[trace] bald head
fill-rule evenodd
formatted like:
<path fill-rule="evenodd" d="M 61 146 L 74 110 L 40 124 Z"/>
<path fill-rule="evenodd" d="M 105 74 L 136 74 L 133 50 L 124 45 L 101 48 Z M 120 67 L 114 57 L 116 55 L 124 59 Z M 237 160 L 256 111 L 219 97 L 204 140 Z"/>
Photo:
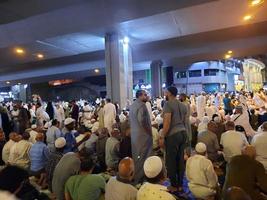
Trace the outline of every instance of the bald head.
<path fill-rule="evenodd" d="M 255 159 L 256 155 L 256 151 L 255 147 L 251 146 L 253 145 L 249 145 L 247 146 L 242 150 L 242 154 L 245 155 L 249 156 L 250 158 Z"/>
<path fill-rule="evenodd" d="M 238 187 L 232 186 L 234 187 L 232 187 L 227 190 L 226 197 L 227 200 L 251 200 L 251 199 L 247 193 L 242 189 Z"/>
<path fill-rule="evenodd" d="M 123 179 L 131 181 L 133 179 L 134 173 L 134 164 L 133 159 L 132 159 L 128 157 L 127 157 L 123 159 L 122 159 L 119 164 L 119 177 Z"/>
<path fill-rule="evenodd" d="M 36 141 L 42 141 L 40 142 L 44 141 L 44 134 L 39 132 L 40 133 L 37 133 L 36 137 Z"/>

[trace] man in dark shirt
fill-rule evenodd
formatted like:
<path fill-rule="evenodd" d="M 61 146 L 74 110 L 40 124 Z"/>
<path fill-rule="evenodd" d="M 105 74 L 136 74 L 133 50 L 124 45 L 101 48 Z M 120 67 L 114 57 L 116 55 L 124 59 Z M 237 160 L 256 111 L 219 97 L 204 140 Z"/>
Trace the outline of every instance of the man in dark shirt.
<path fill-rule="evenodd" d="M 227 114 L 232 115 L 233 114 L 233 110 L 231 100 L 229 97 L 229 94 L 227 93 L 225 93 L 225 96 L 223 100 L 224 107 L 225 115 L 229 115 Z"/>
<path fill-rule="evenodd" d="M 182 191 L 182 183 L 185 169 L 184 162 L 184 151 L 186 147 L 187 136 L 186 129 L 186 124 L 187 108 L 185 104 L 179 101 L 176 97 L 178 92 L 176 87 L 170 86 L 172 87 L 167 88 L 165 95 L 166 95 L 166 101 L 163 108 L 163 134 L 165 137 L 166 164 L 169 180 L 170 178 L 171 185 L 168 189 L 173 192 L 177 191 Z"/>
<path fill-rule="evenodd" d="M 230 161 L 228 165 L 226 174 L 226 178 L 223 189 L 223 195 L 225 200 L 226 200 L 225 196 L 228 188 L 235 186 L 242 188 L 253 200 L 266 200 L 267 198 L 262 195 L 262 192 L 266 194 L 267 192 L 267 175 L 265 172 L 264 166 L 259 162 L 255 160 L 256 152 L 255 148 L 249 145 L 242 151 L 242 155 L 234 156 Z"/>

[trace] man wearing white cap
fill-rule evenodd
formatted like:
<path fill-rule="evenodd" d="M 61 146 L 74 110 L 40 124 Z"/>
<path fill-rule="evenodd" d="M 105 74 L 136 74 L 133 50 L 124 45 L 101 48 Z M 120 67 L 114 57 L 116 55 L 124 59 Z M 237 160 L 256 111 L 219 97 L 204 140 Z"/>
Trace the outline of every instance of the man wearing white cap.
<path fill-rule="evenodd" d="M 188 185 L 190 190 L 196 198 L 204 199 L 208 199 L 216 194 L 216 189 L 218 181 L 217 175 L 216 174 L 214 170 L 212 162 L 208 159 L 206 157 L 206 151 L 207 149 L 205 144 L 200 142 L 196 145 L 195 149 L 197 154 L 191 157 L 187 160 L 186 169 L 186 176 L 188 180 Z"/>
<path fill-rule="evenodd" d="M 164 186 L 160 184 L 165 178 L 163 170 L 163 164 L 161 160 L 158 156 L 152 156 L 148 158 L 147 158 L 144 164 L 144 171 L 147 181 L 146 183 L 142 185 L 137 194 L 137 200 L 175 200 L 175 199 L 168 191 L 167 187 Z"/>
<path fill-rule="evenodd" d="M 46 166 L 47 180 L 48 186 L 50 191 L 52 191 L 52 182 L 54 170 L 56 166 L 60 160 L 63 156 L 63 151 L 66 144 L 66 141 L 64 137 L 60 137 L 56 139 L 55 144 L 55 151 L 50 153 L 48 161 Z"/>

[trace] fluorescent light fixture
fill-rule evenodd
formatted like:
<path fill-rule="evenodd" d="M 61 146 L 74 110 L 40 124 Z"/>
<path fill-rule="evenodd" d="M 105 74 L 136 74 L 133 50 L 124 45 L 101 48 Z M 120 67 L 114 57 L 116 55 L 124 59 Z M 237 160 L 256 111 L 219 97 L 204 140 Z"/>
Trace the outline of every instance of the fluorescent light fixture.
<path fill-rule="evenodd" d="M 99 73 L 101 71 L 99 69 L 95 69 L 94 71 L 95 73 Z"/>
<path fill-rule="evenodd" d="M 252 16 L 250 15 L 245 15 L 243 18 L 244 21 L 248 21 L 252 19 Z"/>
<path fill-rule="evenodd" d="M 24 54 L 26 52 L 21 48 L 16 48 L 15 51 L 17 54 Z"/>

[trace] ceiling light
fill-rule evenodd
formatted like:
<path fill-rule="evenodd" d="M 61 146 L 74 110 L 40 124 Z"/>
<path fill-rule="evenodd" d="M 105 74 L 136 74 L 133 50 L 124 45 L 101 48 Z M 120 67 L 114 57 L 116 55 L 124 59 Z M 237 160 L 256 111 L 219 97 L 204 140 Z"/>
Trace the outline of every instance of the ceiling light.
<path fill-rule="evenodd" d="M 233 52 L 234 51 L 230 50 L 229 49 L 228 54 L 232 54 Z"/>
<path fill-rule="evenodd" d="M 24 52 L 24 50 L 20 48 L 16 48 L 15 51 L 17 54 L 23 54 Z"/>
<path fill-rule="evenodd" d="M 94 73 L 99 73 L 101 71 L 98 69 L 93 70 L 96 72 Z"/>
<path fill-rule="evenodd" d="M 227 59 L 231 58 L 231 55 L 227 54 L 225 55 L 225 59 Z"/>
<path fill-rule="evenodd" d="M 263 3 L 265 1 L 263 0 L 252 0 L 251 3 L 252 6 L 256 6 Z"/>
<path fill-rule="evenodd" d="M 18 85 L 21 85 L 21 83 L 18 83 Z"/>
<path fill-rule="evenodd" d="M 42 58 L 44 58 L 44 55 L 42 54 L 37 54 L 37 57 L 41 59 Z"/>
<path fill-rule="evenodd" d="M 10 82 L 8 81 L 6 81 L 6 84 L 10 84 Z"/>
<path fill-rule="evenodd" d="M 252 17 L 251 15 L 247 15 L 243 17 L 244 22 L 245 21 L 247 21 L 253 18 Z"/>

